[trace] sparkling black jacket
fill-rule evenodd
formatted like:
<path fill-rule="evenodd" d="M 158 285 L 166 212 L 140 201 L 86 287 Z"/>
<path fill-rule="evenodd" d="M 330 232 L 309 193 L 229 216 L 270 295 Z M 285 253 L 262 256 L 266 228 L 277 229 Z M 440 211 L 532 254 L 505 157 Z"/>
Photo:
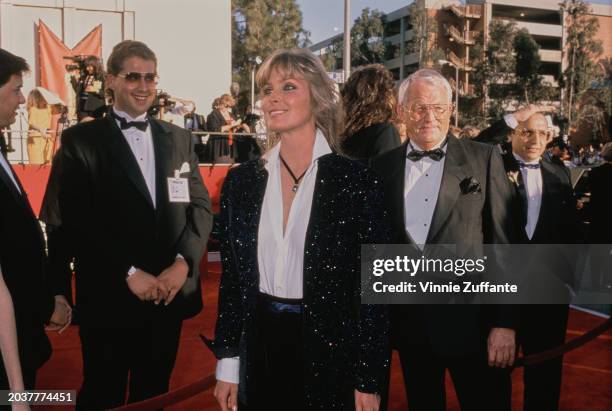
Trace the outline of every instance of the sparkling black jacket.
<path fill-rule="evenodd" d="M 388 319 L 386 306 L 362 305 L 360 299 L 360 244 L 385 243 L 389 237 L 383 205 L 382 185 L 370 171 L 361 165 L 337 154 L 328 154 L 319 159 L 312 209 L 305 241 L 303 285 L 303 367 L 307 409 L 354 409 L 354 389 L 369 393 L 380 392 L 383 380 L 389 366 Z M 268 173 L 261 160 L 245 163 L 229 172 L 224 184 L 221 199 L 221 253 L 223 272 L 220 285 L 216 340 L 210 344 L 217 358 L 241 357 L 239 399 L 248 404 L 248 395 L 258 388 L 253 376 L 253 331 L 256 326 L 255 310 L 259 286 L 259 276 L 257 256 L 257 237 L 261 208 L 268 178 Z"/>

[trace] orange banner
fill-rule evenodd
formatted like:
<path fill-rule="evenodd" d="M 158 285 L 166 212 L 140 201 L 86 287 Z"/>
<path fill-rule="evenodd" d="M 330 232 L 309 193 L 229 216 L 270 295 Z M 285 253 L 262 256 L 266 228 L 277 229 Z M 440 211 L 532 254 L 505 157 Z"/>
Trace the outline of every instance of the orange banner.
<path fill-rule="evenodd" d="M 66 81 L 66 74 L 65 65 L 72 63 L 68 60 L 62 58 L 66 56 L 85 55 L 94 55 L 101 58 L 102 50 L 102 27 L 100 24 L 87 34 L 75 47 L 71 49 L 64 44 L 40 19 L 38 28 L 39 40 L 39 55 L 40 77 L 40 85 L 56 94 L 67 104 L 69 98 Z"/>

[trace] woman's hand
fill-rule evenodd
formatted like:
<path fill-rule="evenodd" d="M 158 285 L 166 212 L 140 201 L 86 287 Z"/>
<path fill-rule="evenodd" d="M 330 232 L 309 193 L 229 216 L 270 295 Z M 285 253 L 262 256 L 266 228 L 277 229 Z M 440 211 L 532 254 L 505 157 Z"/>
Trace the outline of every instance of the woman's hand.
<path fill-rule="evenodd" d="M 380 396 L 376 394 L 365 393 L 355 390 L 355 407 L 356 411 L 378 411 L 380 406 Z"/>
<path fill-rule="evenodd" d="M 223 381 L 218 380 L 214 391 L 214 395 L 218 402 L 222 411 L 238 411 L 237 402 L 238 384 L 230 383 Z"/>

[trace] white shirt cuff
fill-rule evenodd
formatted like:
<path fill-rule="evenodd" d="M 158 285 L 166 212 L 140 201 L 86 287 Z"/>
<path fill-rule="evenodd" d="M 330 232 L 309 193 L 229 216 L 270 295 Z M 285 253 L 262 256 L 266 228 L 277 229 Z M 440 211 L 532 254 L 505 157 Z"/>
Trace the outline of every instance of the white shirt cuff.
<path fill-rule="evenodd" d="M 127 277 L 129 277 L 134 274 L 137 270 L 137 268 L 133 266 L 131 266 L 128 271 L 127 273 Z"/>
<path fill-rule="evenodd" d="M 184 256 L 182 254 L 178 253 L 177 252 L 176 259 L 180 259 L 185 260 Z"/>
<path fill-rule="evenodd" d="M 215 375 L 217 380 L 235 384 L 239 384 L 239 372 L 240 362 L 239 357 L 234 357 L 230 358 L 225 358 L 218 360 Z"/>
<path fill-rule="evenodd" d="M 507 126 L 515 130 L 518 125 L 518 122 L 512 114 L 505 114 L 503 118 Z"/>

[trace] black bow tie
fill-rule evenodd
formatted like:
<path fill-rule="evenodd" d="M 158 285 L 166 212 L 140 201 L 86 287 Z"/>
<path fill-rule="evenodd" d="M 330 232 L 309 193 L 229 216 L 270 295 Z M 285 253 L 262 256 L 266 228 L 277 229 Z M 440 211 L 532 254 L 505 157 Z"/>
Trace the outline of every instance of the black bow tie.
<path fill-rule="evenodd" d="M 518 161 L 518 165 L 520 169 L 525 169 L 523 168 L 532 169 L 539 169 L 540 167 L 540 163 L 528 164 L 521 161 Z"/>
<path fill-rule="evenodd" d="M 120 122 L 120 126 L 121 130 L 130 129 L 128 128 L 134 127 L 138 129 L 143 132 L 147 130 L 148 125 L 148 121 L 147 120 L 143 121 L 131 121 L 129 122 L 124 118 L 118 115 L 113 111 L 112 110 L 112 114 L 113 118 Z"/>
<path fill-rule="evenodd" d="M 424 157 L 428 157 L 435 161 L 439 161 L 445 156 L 445 152 L 441 148 L 437 148 L 433 150 L 429 150 L 425 151 L 415 150 L 412 145 L 409 146 L 413 149 L 407 154 L 407 158 L 413 162 L 421 160 Z"/>
<path fill-rule="evenodd" d="M 439 148 L 431 150 L 421 151 L 414 148 L 410 142 L 408 143 L 411 149 L 411 151 L 407 154 L 407 158 L 413 162 L 421 160 L 424 157 L 428 157 L 435 161 L 439 161 L 446 155 L 442 148 L 444 148 L 448 142 L 448 138 L 446 138 Z"/>

